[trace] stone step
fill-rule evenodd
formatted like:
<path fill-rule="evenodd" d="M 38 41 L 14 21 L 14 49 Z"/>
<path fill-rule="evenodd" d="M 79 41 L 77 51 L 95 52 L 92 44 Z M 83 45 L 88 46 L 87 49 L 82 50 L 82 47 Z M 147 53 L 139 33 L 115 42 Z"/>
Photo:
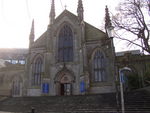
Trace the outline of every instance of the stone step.
<path fill-rule="evenodd" d="M 116 113 L 117 109 L 116 101 L 116 97 L 115 93 L 111 93 L 111 94 L 88 95 L 68 96 L 55 96 L 27 97 L 22 97 L 8 98 L 0 102 L 0 111 L 10 111 L 24 113 L 28 113 L 30 112 L 32 107 L 34 107 L 36 112 L 37 113 Z M 143 93 L 143 91 L 141 92 L 137 91 L 139 92 L 132 92 L 125 96 L 125 108 L 126 112 L 124 113 L 150 113 L 150 100 L 146 100 L 142 97 L 150 97 L 150 94 L 146 92 Z M 121 107 L 118 108 L 121 109 Z"/>

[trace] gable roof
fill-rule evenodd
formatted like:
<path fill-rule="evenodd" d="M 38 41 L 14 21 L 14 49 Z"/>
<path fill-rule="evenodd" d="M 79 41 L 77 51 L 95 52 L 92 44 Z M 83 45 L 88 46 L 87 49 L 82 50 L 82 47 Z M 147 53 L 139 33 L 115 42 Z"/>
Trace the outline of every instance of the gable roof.
<path fill-rule="evenodd" d="M 105 33 L 99 29 L 91 25 L 86 22 L 85 23 L 85 37 L 86 41 L 99 40 L 103 39 L 107 37 Z M 46 31 L 33 43 L 32 48 L 46 47 L 46 43 L 47 31 Z M 72 20 L 73 20 L 78 23 L 78 17 L 74 14 L 67 10 L 65 10 L 55 19 L 54 24 L 58 21 L 65 16 L 69 17 L 71 21 Z"/>
<path fill-rule="evenodd" d="M 99 29 L 85 22 L 85 35 L 86 41 L 94 40 L 98 40 L 103 39 L 107 37 L 105 33 Z"/>
<path fill-rule="evenodd" d="M 46 36 L 47 38 L 46 34 L 47 36 L 47 31 L 46 31 L 33 43 L 32 48 L 46 47 Z"/>
<path fill-rule="evenodd" d="M 86 41 L 94 40 L 98 40 L 103 39 L 107 37 L 105 33 L 99 29 L 89 24 L 90 23 L 85 22 L 85 35 Z M 72 20 L 78 21 L 78 16 L 74 15 L 74 14 L 67 10 L 65 10 L 56 18 L 55 22 L 56 20 L 56 22 L 64 16 L 66 15 Z"/>
<path fill-rule="evenodd" d="M 67 10 L 64 10 L 55 20 L 54 25 L 55 23 L 56 22 L 62 18 L 62 17 L 66 16 L 70 18 L 70 20 L 73 20 L 78 21 L 78 17 L 74 14 Z"/>

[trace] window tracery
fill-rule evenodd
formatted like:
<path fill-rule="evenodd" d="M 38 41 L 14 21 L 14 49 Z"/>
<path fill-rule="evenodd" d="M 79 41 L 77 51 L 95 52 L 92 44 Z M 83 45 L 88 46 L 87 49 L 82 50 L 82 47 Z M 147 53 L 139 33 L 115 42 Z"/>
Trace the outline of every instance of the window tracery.
<path fill-rule="evenodd" d="M 33 86 L 37 86 L 41 85 L 41 79 L 42 69 L 43 63 L 41 58 L 39 56 L 36 60 L 35 58 L 35 61 L 33 65 L 33 73 L 32 84 Z"/>
<path fill-rule="evenodd" d="M 94 55 L 92 62 L 92 66 L 93 70 L 92 68 L 94 77 L 94 82 L 99 82 L 106 81 L 105 65 L 105 59 L 103 53 L 99 50 L 97 50 Z"/>
<path fill-rule="evenodd" d="M 60 31 L 58 39 L 58 62 L 69 62 L 73 61 L 73 34 L 71 29 L 68 25 L 64 25 L 62 29 Z"/>

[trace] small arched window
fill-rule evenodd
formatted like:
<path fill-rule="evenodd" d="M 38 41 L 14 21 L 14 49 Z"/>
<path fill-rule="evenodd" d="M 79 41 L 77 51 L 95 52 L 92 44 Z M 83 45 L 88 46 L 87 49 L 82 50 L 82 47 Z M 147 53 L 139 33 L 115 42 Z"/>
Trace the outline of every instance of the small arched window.
<path fill-rule="evenodd" d="M 73 34 L 71 29 L 68 25 L 64 25 L 62 29 L 60 31 L 58 39 L 58 62 L 69 62 L 73 61 Z"/>
<path fill-rule="evenodd" d="M 33 86 L 37 86 L 41 85 L 41 79 L 42 71 L 43 63 L 41 57 L 37 57 L 39 58 L 36 58 L 34 63 L 33 66 L 33 73 L 32 84 Z"/>
<path fill-rule="evenodd" d="M 99 50 L 97 50 L 94 55 L 92 62 L 92 69 L 94 77 L 94 82 L 99 82 L 106 81 L 105 65 L 105 59 L 103 53 Z"/>

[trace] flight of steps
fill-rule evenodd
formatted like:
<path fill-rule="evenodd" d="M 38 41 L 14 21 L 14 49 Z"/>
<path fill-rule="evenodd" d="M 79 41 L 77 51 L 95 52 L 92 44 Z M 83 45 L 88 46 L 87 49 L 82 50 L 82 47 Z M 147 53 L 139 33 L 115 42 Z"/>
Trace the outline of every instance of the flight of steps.
<path fill-rule="evenodd" d="M 150 92 L 149 92 L 145 90 L 136 90 L 138 91 L 128 92 L 130 93 L 125 93 L 125 110 L 126 112 L 124 113 L 150 113 Z"/>
<path fill-rule="evenodd" d="M 18 113 L 31 113 L 32 106 L 35 110 L 35 113 L 118 113 L 117 110 L 116 100 L 116 96 L 115 92 L 110 94 L 88 95 L 68 96 L 53 96 L 33 97 L 22 97 L 8 98 L 2 101 L 0 101 L 0 111 L 4 111 Z M 150 113 L 150 93 L 144 90 L 138 90 L 140 91 L 135 91 L 127 93 L 125 93 L 125 113 Z M 121 113 L 121 106 L 119 106 L 119 113 Z"/>
<path fill-rule="evenodd" d="M 9 97 L 5 96 L 0 96 L 0 101 L 4 100 Z"/>
<path fill-rule="evenodd" d="M 35 109 L 35 113 L 116 113 L 116 103 L 115 94 L 105 94 L 101 95 L 96 95 L 72 96 L 58 96 L 32 97 L 21 97 L 9 98 L 4 101 L 0 102 L 0 111 L 9 111 L 21 113 L 29 113 L 30 110 L 31 112 L 31 108 L 34 107 Z"/>

